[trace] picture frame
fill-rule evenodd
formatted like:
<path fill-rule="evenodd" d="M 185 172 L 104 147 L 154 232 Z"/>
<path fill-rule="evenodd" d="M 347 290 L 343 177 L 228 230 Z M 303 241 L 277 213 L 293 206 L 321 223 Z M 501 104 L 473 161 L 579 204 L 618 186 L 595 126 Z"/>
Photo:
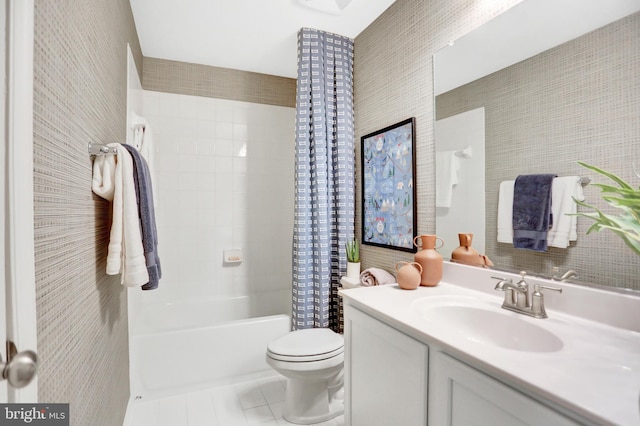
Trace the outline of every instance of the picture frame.
<path fill-rule="evenodd" d="M 413 242 L 417 234 L 417 214 L 415 180 L 415 118 L 413 117 L 361 137 L 362 194 L 362 244 L 416 253 L 416 248 Z"/>

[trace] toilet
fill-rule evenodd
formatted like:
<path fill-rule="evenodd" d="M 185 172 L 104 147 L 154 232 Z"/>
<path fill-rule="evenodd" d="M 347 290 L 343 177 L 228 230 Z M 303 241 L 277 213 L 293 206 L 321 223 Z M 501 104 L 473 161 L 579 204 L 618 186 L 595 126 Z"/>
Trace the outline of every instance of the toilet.
<path fill-rule="evenodd" d="M 293 331 L 269 344 L 267 348 L 266 359 L 267 363 L 278 372 L 287 378 L 285 400 L 283 411 L 283 418 L 292 424 L 309 424 L 322 422 L 343 414 L 344 410 L 343 372 L 344 356 L 344 340 L 342 336 L 326 328 L 313 328 Z"/>

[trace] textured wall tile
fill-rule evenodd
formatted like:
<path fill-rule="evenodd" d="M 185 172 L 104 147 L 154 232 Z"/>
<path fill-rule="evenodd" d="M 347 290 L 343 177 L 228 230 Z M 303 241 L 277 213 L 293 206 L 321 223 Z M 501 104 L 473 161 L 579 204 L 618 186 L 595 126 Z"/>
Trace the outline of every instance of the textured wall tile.
<path fill-rule="evenodd" d="M 89 141 L 109 142 L 125 140 L 126 113 L 127 41 L 131 46 L 140 70 L 142 57 L 129 4 L 127 0 L 92 0 L 80 2 L 35 0 L 34 65 L 34 210 L 38 346 L 41 363 L 39 371 L 39 400 L 43 402 L 69 402 L 71 406 L 71 425 L 121 425 L 129 396 L 127 311 L 126 294 L 117 277 L 106 276 L 104 272 L 110 220 L 110 207 L 108 202 L 91 193 L 92 163 L 85 149 Z"/>

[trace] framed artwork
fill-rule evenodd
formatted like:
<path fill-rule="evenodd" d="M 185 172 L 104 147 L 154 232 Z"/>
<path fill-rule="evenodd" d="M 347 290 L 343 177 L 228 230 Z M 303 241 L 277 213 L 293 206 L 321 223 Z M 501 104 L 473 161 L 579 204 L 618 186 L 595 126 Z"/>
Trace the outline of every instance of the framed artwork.
<path fill-rule="evenodd" d="M 415 118 L 411 118 L 361 137 L 362 189 L 362 243 L 410 252 L 417 252 L 413 242 L 417 230 L 417 215 L 415 199 Z"/>

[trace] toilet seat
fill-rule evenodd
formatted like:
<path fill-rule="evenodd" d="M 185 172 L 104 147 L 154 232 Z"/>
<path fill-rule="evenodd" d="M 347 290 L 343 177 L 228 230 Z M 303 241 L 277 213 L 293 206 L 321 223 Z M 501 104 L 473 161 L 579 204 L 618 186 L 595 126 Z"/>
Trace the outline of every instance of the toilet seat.
<path fill-rule="evenodd" d="M 308 362 L 319 361 L 332 358 L 343 354 L 344 350 L 344 341 L 343 337 L 329 329 L 323 328 L 316 328 L 314 329 L 305 329 L 292 332 L 270 343 L 267 348 L 267 356 L 276 360 L 290 362 Z"/>

